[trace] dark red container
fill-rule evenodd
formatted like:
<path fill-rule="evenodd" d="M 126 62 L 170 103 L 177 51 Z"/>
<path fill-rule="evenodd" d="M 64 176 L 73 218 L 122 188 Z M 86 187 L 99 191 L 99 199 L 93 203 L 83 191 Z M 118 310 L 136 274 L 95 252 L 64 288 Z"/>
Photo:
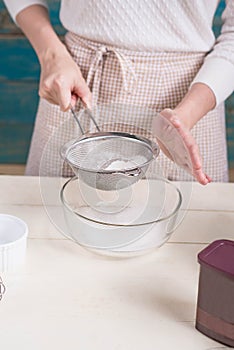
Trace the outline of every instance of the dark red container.
<path fill-rule="evenodd" d="M 234 347 L 234 241 L 226 240 L 216 240 L 198 254 L 198 261 L 200 264 L 200 271 L 198 297 L 197 305 L 196 326 L 197 329 L 206 335 L 228 346 Z"/>

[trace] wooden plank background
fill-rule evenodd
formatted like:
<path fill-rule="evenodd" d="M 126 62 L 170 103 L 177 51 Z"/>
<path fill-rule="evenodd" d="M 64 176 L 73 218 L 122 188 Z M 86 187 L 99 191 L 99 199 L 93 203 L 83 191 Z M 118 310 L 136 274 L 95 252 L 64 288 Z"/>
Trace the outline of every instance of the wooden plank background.
<path fill-rule="evenodd" d="M 28 41 L 17 26 L 13 23 L 3 2 L 0 0 L 0 164 L 24 164 L 27 157 L 38 101 L 39 64 L 36 56 Z M 49 1 L 50 13 L 51 19 L 56 32 L 60 35 L 64 35 L 64 30 L 59 21 L 59 1 Z"/>
<path fill-rule="evenodd" d="M 24 164 L 26 160 L 30 142 L 37 107 L 38 97 L 37 89 L 39 76 L 39 64 L 36 56 L 28 41 L 12 21 L 2 1 L 0 0 L 0 163 L 17 164 Z M 227 130 L 228 150 L 229 164 L 230 168 L 234 168 L 234 94 L 226 101 L 226 112 Z M 54 27 L 57 33 L 62 36 L 65 33 L 59 21 L 59 5 L 60 1 L 56 0 L 48 1 L 50 10 L 50 16 Z M 213 28 L 216 35 L 219 33 L 221 24 L 221 14 L 226 3 L 222 0 L 220 3 L 215 16 Z"/>

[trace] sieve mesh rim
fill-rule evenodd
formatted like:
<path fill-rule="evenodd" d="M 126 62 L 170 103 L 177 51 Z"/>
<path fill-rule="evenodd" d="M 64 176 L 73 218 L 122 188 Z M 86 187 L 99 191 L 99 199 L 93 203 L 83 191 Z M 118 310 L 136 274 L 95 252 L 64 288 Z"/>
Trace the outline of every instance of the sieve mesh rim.
<path fill-rule="evenodd" d="M 146 166 L 151 163 L 152 160 L 158 156 L 159 152 L 159 146 L 154 142 L 144 137 L 136 135 L 126 133 L 122 132 L 101 132 L 103 133 L 98 132 L 98 133 L 87 134 L 79 139 L 73 140 L 73 143 L 69 142 L 67 148 L 63 154 L 64 159 L 73 167 L 77 169 L 85 171 L 90 173 L 103 174 L 107 174 L 120 173 L 130 171 L 134 171 L 138 169 Z M 143 148 L 147 148 L 150 152 L 151 156 L 143 163 L 122 169 L 115 170 L 113 169 L 96 169 L 85 167 L 80 166 L 75 162 L 69 159 L 69 154 L 76 148 L 82 146 L 83 143 L 94 142 L 99 139 L 104 140 L 110 138 L 114 138 L 112 139 L 119 138 L 126 139 L 131 142 L 141 144 Z M 66 143 L 65 145 L 62 147 L 66 147 Z"/>

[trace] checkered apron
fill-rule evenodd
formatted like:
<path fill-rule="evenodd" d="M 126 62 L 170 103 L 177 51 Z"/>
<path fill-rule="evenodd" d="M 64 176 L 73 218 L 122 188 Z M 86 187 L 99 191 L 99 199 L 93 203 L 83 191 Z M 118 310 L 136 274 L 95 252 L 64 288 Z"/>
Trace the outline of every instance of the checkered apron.
<path fill-rule="evenodd" d="M 72 33 L 67 33 L 65 39 L 66 45 L 73 58 L 80 68 L 84 77 L 88 83 L 92 92 L 94 104 L 102 106 L 111 106 L 108 113 L 98 113 L 95 117 L 102 130 L 113 122 L 119 125 L 128 124 L 128 130 L 119 130 L 130 132 L 136 128 L 142 131 L 143 136 L 148 136 L 151 131 L 152 116 L 165 108 L 174 108 L 179 103 L 186 93 L 193 79 L 203 62 L 204 58 L 204 53 L 149 52 L 134 51 L 108 46 L 82 38 Z M 45 99 L 40 99 L 26 170 L 26 175 L 71 176 L 73 173 L 67 164 L 63 163 L 61 168 L 60 148 L 63 144 L 72 139 L 81 135 L 76 123 L 70 112 L 61 112 L 58 106 L 50 104 Z M 214 181 L 228 181 L 227 155 L 224 104 L 220 104 L 217 108 L 210 112 L 193 128 L 192 133 L 198 143 L 203 160 L 204 169 Z M 191 176 L 177 166 L 165 156 L 161 152 L 156 162 L 158 169 L 162 170 L 164 176 L 171 180 L 192 180 Z M 82 121 L 86 131 L 93 129 L 88 119 Z M 77 111 L 82 108 L 81 104 L 77 104 Z M 136 113 L 136 106 L 139 106 L 140 113 Z"/>

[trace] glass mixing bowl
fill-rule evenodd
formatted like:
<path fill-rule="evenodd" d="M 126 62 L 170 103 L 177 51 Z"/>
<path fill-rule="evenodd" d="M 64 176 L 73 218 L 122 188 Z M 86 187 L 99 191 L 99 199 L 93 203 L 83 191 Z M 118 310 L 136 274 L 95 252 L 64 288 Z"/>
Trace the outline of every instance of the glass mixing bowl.
<path fill-rule="evenodd" d="M 181 207 L 182 199 L 181 192 L 175 185 L 163 178 L 142 179 L 130 187 L 116 191 L 102 191 L 90 187 L 74 176 L 65 183 L 60 192 L 60 197 L 62 204 L 66 225 L 66 230 L 65 234 L 79 244 L 95 251 L 109 253 L 138 253 L 161 246 L 169 239 L 177 224 L 177 218 Z"/>

